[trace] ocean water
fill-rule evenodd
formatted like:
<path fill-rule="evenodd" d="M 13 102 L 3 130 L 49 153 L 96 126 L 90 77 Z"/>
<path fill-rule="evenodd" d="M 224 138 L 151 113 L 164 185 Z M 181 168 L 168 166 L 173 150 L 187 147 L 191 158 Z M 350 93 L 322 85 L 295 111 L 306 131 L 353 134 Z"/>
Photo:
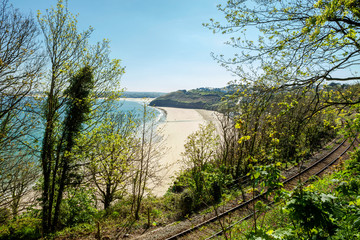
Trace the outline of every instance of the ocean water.
<path fill-rule="evenodd" d="M 39 114 L 35 114 L 31 113 L 31 108 L 35 108 L 35 111 L 39 111 L 40 107 L 35 105 L 32 97 L 28 97 L 27 101 L 31 106 L 28 110 L 20 113 L 21 117 L 26 117 L 29 113 L 32 117 L 32 121 L 36 123 L 30 131 L 30 135 L 26 135 L 20 140 L 28 145 L 29 144 L 34 146 L 34 143 L 39 149 L 44 133 L 44 129 L 45 119 L 41 118 Z M 125 114 L 131 112 L 132 115 L 136 117 L 141 117 L 144 110 L 144 101 L 140 99 L 126 100 L 120 99 L 122 100 L 117 100 L 113 102 L 112 111 L 117 112 L 121 112 Z M 145 101 L 146 107 L 146 112 L 153 114 L 155 125 L 158 125 L 166 120 L 166 116 L 164 112 L 156 108 L 149 106 Z"/>
<path fill-rule="evenodd" d="M 118 100 L 113 103 L 116 105 L 117 110 L 125 113 L 130 112 L 135 115 L 141 115 L 143 111 L 143 104 L 145 103 L 147 106 L 147 111 L 154 114 L 155 118 L 155 121 L 158 123 L 165 121 L 166 116 L 163 111 L 160 110 L 156 108 L 149 106 L 148 103 L 140 99 L 128 99 L 124 100 Z"/>
<path fill-rule="evenodd" d="M 27 133 L 21 137 L 12 145 L 8 145 L 9 149 L 5 146 L 5 148 L 0 150 L 0 155 L 5 158 L 14 159 L 20 158 L 27 161 L 35 163 L 39 163 L 40 155 L 40 151 L 44 134 L 44 120 L 38 112 L 40 112 L 40 106 L 35 104 L 34 98 L 29 97 L 25 100 L 29 103 L 29 107 L 24 107 L 23 111 L 18 112 L 17 118 L 23 121 L 31 121 L 32 125 L 30 129 L 26 128 L 27 124 L 19 124 L 8 133 L 11 135 L 23 131 Z M 113 102 L 113 111 L 121 112 L 125 114 L 129 112 L 136 117 L 141 117 L 144 109 L 144 103 L 140 100 L 118 100 Z M 165 121 L 166 116 L 163 111 L 147 105 L 147 113 L 153 113 L 155 124 L 155 129 L 160 124 Z"/>

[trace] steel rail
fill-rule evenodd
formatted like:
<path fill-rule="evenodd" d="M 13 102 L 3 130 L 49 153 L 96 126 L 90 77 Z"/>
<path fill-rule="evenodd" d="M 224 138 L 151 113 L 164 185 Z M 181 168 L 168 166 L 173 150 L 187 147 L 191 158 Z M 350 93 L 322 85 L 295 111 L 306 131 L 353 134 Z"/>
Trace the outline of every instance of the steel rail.
<path fill-rule="evenodd" d="M 289 182 L 307 171 L 315 166 L 319 163 L 323 161 L 341 147 L 344 144 L 346 140 L 345 139 L 338 147 L 331 151 L 331 152 L 321 159 L 322 161 L 318 161 L 313 164 L 303 171 L 295 175 L 283 182 L 284 183 L 285 183 Z M 238 221 L 234 223 L 233 223 L 223 230 L 220 231 L 205 239 L 206 240 L 208 240 L 221 235 L 232 228 L 236 225 L 242 222 L 251 218 L 254 214 L 255 213 L 251 213 Z M 347 148 L 335 159 L 329 163 L 328 164 L 313 175 L 311 176 L 317 176 L 319 175 L 331 166 L 343 156 L 350 148 L 354 143 L 356 139 L 356 137 Z M 274 204 L 275 202 L 274 203 L 273 201 L 266 205 L 270 206 Z M 309 178 L 304 181 L 305 184 L 307 182 L 311 179 Z"/>
<path fill-rule="evenodd" d="M 166 240 L 174 240 L 184 236 L 204 226 L 230 214 L 231 213 L 245 207 L 246 206 L 262 197 L 266 194 L 266 190 L 264 193 L 259 194 L 253 198 L 238 205 L 221 213 L 220 214 L 209 219 L 192 227 L 174 235 L 170 237 L 166 238 Z M 284 181 L 282 182 L 285 184 L 300 176 L 325 160 L 335 152 L 342 146 L 343 146 L 346 141 L 346 140 L 342 141 L 338 146 L 325 156 L 323 157 L 300 172 L 288 178 Z M 347 149 L 339 156 L 336 160 L 332 161 L 332 164 L 337 161 L 339 157 L 343 155 L 353 144 L 355 140 L 356 139 L 354 139 Z M 234 223 L 236 224 L 242 221 L 249 219 L 253 214 L 253 213 Z M 216 233 L 208 239 L 210 239 L 221 234 L 224 231 L 219 231 L 221 232 Z M 326 169 L 322 169 L 321 172 L 322 172 Z M 329 166 L 324 167 L 328 169 Z M 232 224 L 230 228 L 235 224 Z M 321 174 L 319 173 L 318 173 L 314 175 Z M 227 227 L 227 229 L 225 231 L 229 229 Z M 270 205 L 272 204 L 271 202 Z"/>

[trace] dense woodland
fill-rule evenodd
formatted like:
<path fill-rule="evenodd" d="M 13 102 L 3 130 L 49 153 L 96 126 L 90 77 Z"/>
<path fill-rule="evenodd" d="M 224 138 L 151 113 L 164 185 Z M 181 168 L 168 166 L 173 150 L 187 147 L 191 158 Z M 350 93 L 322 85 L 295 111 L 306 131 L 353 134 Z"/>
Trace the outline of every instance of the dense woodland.
<path fill-rule="evenodd" d="M 187 168 L 176 177 L 173 184 L 162 198 L 154 197 L 148 192 L 149 184 L 156 184 L 157 160 L 162 150 L 161 137 L 154 126 L 154 118 L 145 105 L 142 115 L 114 114 L 112 102 L 121 92 L 119 81 L 124 72 L 120 59 L 109 59 L 109 42 L 105 40 L 94 45 L 88 44 L 93 29 L 79 30 L 75 16 L 66 8 L 68 2 L 61 0 L 45 13 L 38 13 L 36 17 L 25 15 L 5 0 L 0 7 L 0 239 L 103 238 L 120 238 L 143 233 L 147 229 L 182 220 L 205 211 L 214 211 L 230 199 L 255 193 L 262 186 L 270 187 L 277 204 L 271 210 L 260 203 L 255 207 L 263 214 L 256 214 L 252 221 L 240 224 L 221 237 L 227 239 L 358 239 L 360 230 L 360 161 L 359 150 L 355 150 L 349 161 L 342 163 L 334 173 L 305 186 L 300 182 L 295 192 L 286 192 L 281 185 L 281 171 L 292 166 L 301 167 L 305 160 L 334 138 L 355 138 L 360 130 L 359 105 L 359 89 L 360 19 L 359 0 L 253 1 L 230 0 L 217 8 L 224 13 L 224 19 L 211 20 L 203 25 L 216 33 L 229 35 L 229 45 L 234 47 L 234 56 L 213 55 L 218 62 L 236 75 L 238 80 L 227 87 L 235 91 L 219 91 L 215 102 L 219 123 L 200 126 L 199 130 L 188 137 L 182 159 Z M 247 30 L 260 32 L 258 40 L 248 40 L 245 35 Z M 206 88 L 177 93 L 206 96 Z M 107 98 L 101 101 L 96 98 L 105 94 Z M 238 181 L 245 178 L 249 181 Z"/>

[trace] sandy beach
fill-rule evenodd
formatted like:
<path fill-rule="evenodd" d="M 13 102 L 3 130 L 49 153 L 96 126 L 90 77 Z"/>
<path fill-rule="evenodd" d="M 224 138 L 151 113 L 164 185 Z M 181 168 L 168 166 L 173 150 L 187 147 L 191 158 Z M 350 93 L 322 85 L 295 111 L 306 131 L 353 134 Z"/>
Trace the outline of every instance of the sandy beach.
<path fill-rule="evenodd" d="M 213 111 L 198 109 L 187 109 L 179 108 L 161 107 L 160 109 L 166 112 L 166 121 L 161 126 L 165 141 L 165 146 L 167 149 L 162 155 L 159 163 L 163 166 L 170 166 L 166 169 L 160 170 L 159 174 L 162 178 L 161 184 L 155 187 L 152 193 L 157 196 L 163 195 L 171 185 L 172 181 L 171 177 L 176 175 L 176 173 L 182 169 L 181 154 L 184 150 L 184 143 L 186 142 L 187 136 L 199 129 L 199 124 L 203 124 L 210 121 L 214 121 L 216 119 L 215 114 Z"/>
<path fill-rule="evenodd" d="M 137 102 L 140 103 L 144 103 L 148 104 L 153 100 L 156 98 L 129 98 L 121 97 L 120 100 L 129 101 Z"/>

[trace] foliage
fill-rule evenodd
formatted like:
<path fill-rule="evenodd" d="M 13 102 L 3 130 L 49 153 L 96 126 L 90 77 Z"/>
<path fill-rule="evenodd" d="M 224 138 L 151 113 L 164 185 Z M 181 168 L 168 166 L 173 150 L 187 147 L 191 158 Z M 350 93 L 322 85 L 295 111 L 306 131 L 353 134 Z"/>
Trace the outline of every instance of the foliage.
<path fill-rule="evenodd" d="M 234 181 L 231 176 L 224 173 L 224 169 L 220 168 L 213 164 L 205 164 L 200 172 L 192 172 L 191 169 L 182 171 L 180 175 L 176 179 L 172 187 L 170 187 L 168 191 L 175 194 L 179 194 L 180 198 L 176 204 L 178 208 L 182 211 L 182 216 L 184 216 L 197 211 L 206 206 L 220 202 L 223 198 L 223 194 L 227 193 L 228 189 L 227 187 Z M 200 190 L 202 193 L 196 192 Z M 194 179 L 194 173 L 196 177 Z"/>
<path fill-rule="evenodd" d="M 47 57 L 50 63 L 49 70 L 46 80 L 46 98 L 43 104 L 41 115 L 44 119 L 44 132 L 40 159 L 42 166 L 43 183 L 42 188 L 42 221 L 44 234 L 56 231 L 63 195 L 69 186 L 78 185 L 82 179 L 77 170 L 79 166 L 77 160 L 72 156 L 76 143 L 75 139 L 83 128 L 86 121 L 89 130 L 91 125 L 100 120 L 104 111 L 108 109 L 106 103 L 110 103 L 111 96 L 95 106 L 93 97 L 102 92 L 110 92 L 118 88 L 119 78 L 125 71 L 120 65 L 120 59 L 109 60 L 109 42 L 106 40 L 93 46 L 89 45 L 88 42 L 92 29 L 81 32 L 77 31 L 77 18 L 68 11 L 66 1 L 59 0 L 55 8 L 48 9 L 45 14 L 38 12 L 38 21 L 43 34 Z"/>
<path fill-rule="evenodd" d="M 29 94 L 36 89 L 42 76 L 43 60 L 38 39 L 39 32 L 33 17 L 22 14 L 19 10 L 15 8 L 6 0 L 0 2 L 0 207 L 11 207 L 14 218 L 24 206 L 21 201 L 37 177 L 38 171 L 36 160 L 34 160 L 34 149 L 32 145 L 31 130 L 38 124 L 38 120 L 28 113 L 32 110 L 32 102 Z"/>
<path fill-rule="evenodd" d="M 322 109 L 321 111 L 317 111 L 319 104 L 313 100 L 317 98 L 316 92 L 310 90 L 305 92 L 301 90 L 287 91 L 278 91 L 260 83 L 258 85 L 244 88 L 228 98 L 224 99 L 222 110 L 223 115 L 219 117 L 221 130 L 221 140 L 219 151 L 219 165 L 224 165 L 231 175 L 236 179 L 245 176 L 250 170 L 249 166 L 251 159 L 257 159 L 257 164 L 266 165 L 277 162 L 285 163 L 285 166 L 289 164 L 297 164 L 303 159 L 308 157 L 317 149 L 336 135 L 341 124 L 340 120 L 344 115 L 338 115 L 338 109 L 334 107 Z M 325 90 L 320 93 L 326 96 L 329 92 Z"/>
<path fill-rule="evenodd" d="M 255 239 L 260 236 L 263 239 L 355 239 L 359 238 L 360 222 L 360 203 L 359 199 L 360 187 L 359 169 L 353 167 L 359 163 L 358 150 L 356 150 L 351 159 L 338 169 L 339 171 L 335 172 L 330 175 L 326 175 L 323 179 L 319 179 L 307 187 L 298 189 L 287 198 L 286 202 L 275 207 L 268 215 L 270 215 L 266 221 L 264 226 L 256 231 L 247 230 L 246 239 Z M 239 236 L 236 229 L 234 231 L 235 236 Z M 243 228 L 243 226 L 239 226 L 236 228 Z"/>
<path fill-rule="evenodd" d="M 34 218 L 25 216 L 20 216 L 20 217 L 13 220 L 8 223 L 9 224 L 4 225 L 0 225 L 0 239 L 3 240 L 26 240 L 39 239 L 41 235 L 40 232 L 41 220 L 39 219 Z"/>
<path fill-rule="evenodd" d="M 5 208 L 0 208 L 0 224 L 4 224 L 8 222 L 9 221 L 11 217 L 11 213 L 9 209 Z"/>
<path fill-rule="evenodd" d="M 359 79 L 358 72 L 350 72 L 359 65 L 359 34 L 360 20 L 356 1 L 331 0 L 327 1 L 318 0 L 294 1 L 287 0 L 275 1 L 258 1 L 230 0 L 225 4 L 217 7 L 223 13 L 226 21 L 225 23 L 211 19 L 209 24 L 204 24 L 215 32 L 233 35 L 227 43 L 240 51 L 233 58 L 227 59 L 220 55 L 217 59 L 237 74 L 245 81 L 257 81 L 259 74 L 273 86 L 281 88 L 296 86 L 301 87 L 318 86 L 325 81 L 346 81 Z M 255 32 L 259 37 L 248 37 L 248 31 Z M 256 67 L 253 75 L 249 74 L 251 65 Z M 338 70 L 347 70 L 346 74 L 338 75 Z M 343 99 L 343 103 L 348 101 Z"/>
<path fill-rule="evenodd" d="M 249 159 L 256 159 L 259 164 L 268 164 L 277 161 L 293 164 L 299 164 L 323 143 L 335 136 L 337 131 L 345 121 L 343 117 L 350 107 L 358 102 L 359 85 L 350 86 L 333 84 L 327 86 L 323 83 L 330 81 L 347 81 L 359 79 L 353 68 L 359 65 L 359 45 L 357 44 L 359 28 L 359 17 L 354 2 L 336 1 L 286 1 L 250 1 L 243 0 L 235 1 L 229 0 L 225 5 L 218 5 L 219 11 L 223 13 L 225 18 L 224 22 L 211 19 L 210 23 L 204 24 L 213 31 L 231 35 L 231 39 L 227 43 L 235 48 L 234 57 L 227 59 L 222 55 L 215 57 L 220 63 L 238 76 L 239 86 L 238 92 L 226 99 L 222 109 L 229 118 L 235 118 L 232 131 L 228 131 L 231 121 L 223 125 L 222 161 L 228 166 L 232 166 L 232 175 L 238 178 L 248 173 Z M 348 73 L 338 77 L 338 71 L 346 69 Z M 258 38 L 248 35 L 247 31 L 257 34 Z"/>
<path fill-rule="evenodd" d="M 104 209 L 108 209 L 110 205 L 114 200 L 122 198 L 126 192 L 126 187 L 129 184 L 130 174 L 132 170 L 137 149 L 138 140 L 136 137 L 136 120 L 131 114 L 127 115 L 121 113 L 117 114 L 110 114 L 103 122 L 93 129 L 87 134 L 78 139 L 80 147 L 76 151 L 77 158 L 81 159 L 85 159 L 89 161 L 86 168 L 89 172 L 91 176 L 91 182 L 95 184 L 104 205 Z"/>
<path fill-rule="evenodd" d="M 81 188 L 76 189 L 70 189 L 67 193 L 68 196 L 63 200 L 62 209 L 60 219 L 61 224 L 65 226 L 74 226 L 83 223 L 93 223 L 95 218 L 98 211 L 95 205 L 95 195 L 94 191 Z"/>
<path fill-rule="evenodd" d="M 334 201 L 335 197 L 331 195 L 323 194 L 315 193 L 317 192 L 300 191 L 294 193 L 290 201 L 287 202 L 287 208 L 289 212 L 289 216 L 294 220 L 299 223 L 304 232 L 310 237 L 313 238 L 313 229 L 318 229 L 317 231 L 321 230 L 318 234 L 329 236 L 334 234 L 337 228 L 336 222 L 333 221 L 337 210 Z"/>
<path fill-rule="evenodd" d="M 198 131 L 194 133 L 189 135 L 187 141 L 184 146 L 185 146 L 185 151 L 183 154 L 183 160 L 185 164 L 189 169 L 190 178 L 188 185 L 193 195 L 193 203 L 195 208 L 203 202 L 208 202 L 205 200 L 207 195 L 206 192 L 210 192 L 213 184 L 221 185 L 217 178 L 221 178 L 221 173 L 219 170 L 217 175 L 215 172 L 210 170 L 213 166 L 216 156 L 216 151 L 219 141 L 218 137 L 215 133 L 215 127 L 212 123 L 207 125 L 201 125 Z M 216 198 L 218 199 L 218 195 Z"/>

